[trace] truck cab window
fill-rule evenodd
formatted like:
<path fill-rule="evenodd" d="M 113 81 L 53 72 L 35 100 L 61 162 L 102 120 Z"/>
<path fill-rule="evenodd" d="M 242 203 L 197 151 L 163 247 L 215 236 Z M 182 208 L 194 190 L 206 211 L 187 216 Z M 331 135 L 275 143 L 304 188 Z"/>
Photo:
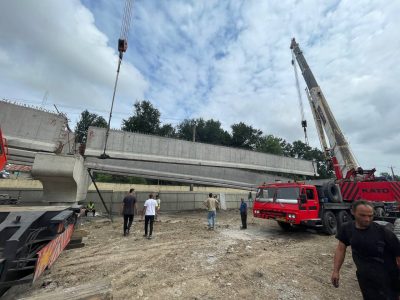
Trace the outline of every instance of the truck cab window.
<path fill-rule="evenodd" d="M 308 199 L 315 199 L 314 196 L 314 191 L 311 189 L 306 189 L 307 200 Z"/>

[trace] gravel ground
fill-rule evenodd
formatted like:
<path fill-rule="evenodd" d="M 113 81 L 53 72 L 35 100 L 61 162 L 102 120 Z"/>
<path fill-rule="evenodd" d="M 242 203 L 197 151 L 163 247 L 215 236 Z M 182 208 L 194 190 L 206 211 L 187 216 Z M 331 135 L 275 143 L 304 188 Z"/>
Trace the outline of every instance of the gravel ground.
<path fill-rule="evenodd" d="M 341 286 L 337 289 L 330 284 L 333 254 L 337 242 L 334 237 L 311 231 L 283 232 L 274 221 L 255 219 L 249 214 L 248 230 L 240 230 L 240 217 L 238 211 L 220 211 L 217 216 L 217 227 L 215 231 L 207 231 L 206 212 L 201 211 L 161 214 L 161 221 L 155 223 L 154 237 L 151 241 L 143 238 L 143 222 L 136 217 L 131 233 L 128 237 L 122 236 L 122 217 L 116 218 L 113 223 L 96 217 L 82 220 L 81 228 L 89 232 L 84 248 L 64 251 L 54 265 L 32 286 L 24 286 L 12 289 L 4 298 L 9 299 L 38 295 L 102 279 L 110 280 L 112 286 L 114 299 L 228 299 L 310 299 L 362 299 L 355 275 L 355 267 L 348 252 L 341 273 Z"/>

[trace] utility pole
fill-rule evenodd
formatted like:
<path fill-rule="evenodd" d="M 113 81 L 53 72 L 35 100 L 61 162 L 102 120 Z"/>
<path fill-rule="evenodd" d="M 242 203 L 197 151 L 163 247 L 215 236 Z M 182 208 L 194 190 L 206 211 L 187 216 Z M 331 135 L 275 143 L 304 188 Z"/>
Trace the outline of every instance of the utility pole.
<path fill-rule="evenodd" d="M 196 132 L 196 124 L 194 124 L 193 127 L 193 134 L 192 139 L 193 143 L 195 142 Z M 194 186 L 192 182 L 190 185 L 190 191 L 193 191 L 194 190 Z"/>
<path fill-rule="evenodd" d="M 193 129 L 192 141 L 195 142 L 196 132 L 196 124 L 194 124 Z"/>

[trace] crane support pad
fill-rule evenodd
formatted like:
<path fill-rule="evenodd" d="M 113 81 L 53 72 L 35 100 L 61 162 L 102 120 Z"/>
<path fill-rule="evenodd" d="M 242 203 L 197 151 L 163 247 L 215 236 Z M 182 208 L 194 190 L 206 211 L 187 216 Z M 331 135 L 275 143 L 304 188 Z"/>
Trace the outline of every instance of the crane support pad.
<path fill-rule="evenodd" d="M 38 252 L 38 260 L 37 260 L 33 282 L 43 273 L 45 269 L 50 267 L 56 260 L 64 249 L 68 244 L 71 238 L 74 228 L 74 224 L 70 224 L 66 230 L 55 239 L 53 240 Z"/>

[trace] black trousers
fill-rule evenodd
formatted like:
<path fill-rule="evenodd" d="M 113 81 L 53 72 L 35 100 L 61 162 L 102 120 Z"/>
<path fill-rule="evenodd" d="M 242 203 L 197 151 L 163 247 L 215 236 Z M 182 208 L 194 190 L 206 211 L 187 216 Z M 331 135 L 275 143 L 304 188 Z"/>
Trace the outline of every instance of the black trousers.
<path fill-rule="evenodd" d="M 124 223 L 123 227 L 124 233 L 131 228 L 131 227 L 133 220 L 133 215 L 128 215 L 124 214 Z"/>
<path fill-rule="evenodd" d="M 361 274 L 357 271 L 356 273 L 361 292 L 364 300 L 398 300 L 399 295 L 397 289 L 396 291 L 396 286 L 392 285 L 391 278 L 385 278 L 389 276 L 383 276 L 382 272 L 377 272 L 373 273 L 372 271 L 368 274 Z"/>
<path fill-rule="evenodd" d="M 152 236 L 153 229 L 153 225 L 155 216 L 153 215 L 146 215 L 145 218 L 145 235 L 149 234 L 148 233 L 148 226 L 150 223 L 150 227 L 149 236 Z"/>
<path fill-rule="evenodd" d="M 241 213 L 242 228 L 246 229 L 247 227 L 247 213 Z"/>

